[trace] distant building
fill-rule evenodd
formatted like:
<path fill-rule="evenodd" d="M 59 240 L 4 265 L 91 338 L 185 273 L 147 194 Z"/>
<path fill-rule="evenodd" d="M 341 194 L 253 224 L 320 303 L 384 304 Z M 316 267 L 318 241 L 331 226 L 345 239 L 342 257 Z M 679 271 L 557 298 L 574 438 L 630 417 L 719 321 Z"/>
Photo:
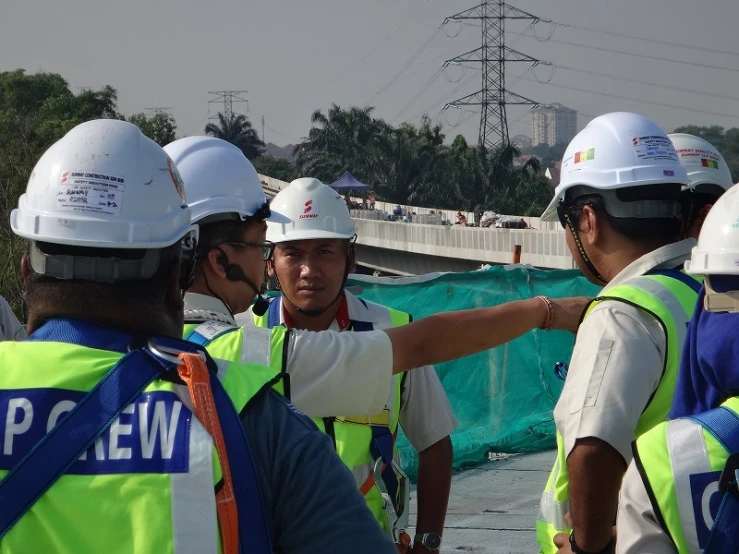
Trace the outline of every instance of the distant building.
<path fill-rule="evenodd" d="M 510 139 L 511 144 L 514 145 L 520 149 L 526 149 L 532 147 L 532 139 L 526 135 L 520 134 L 515 136 Z"/>
<path fill-rule="evenodd" d="M 577 133 L 577 111 L 555 103 L 547 107 L 534 110 L 532 119 L 533 125 L 533 136 L 532 145 L 535 146 L 542 144 L 552 146 L 569 143 Z"/>

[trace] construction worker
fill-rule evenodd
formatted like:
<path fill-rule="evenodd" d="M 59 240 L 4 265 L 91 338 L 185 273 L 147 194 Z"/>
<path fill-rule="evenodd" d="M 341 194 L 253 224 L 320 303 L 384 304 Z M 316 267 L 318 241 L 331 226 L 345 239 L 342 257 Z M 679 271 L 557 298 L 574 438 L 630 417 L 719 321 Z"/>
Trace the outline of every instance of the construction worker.
<path fill-rule="evenodd" d="M 0 343 L 0 434 L 4 440 L 0 456 L 0 552 L 96 553 L 100 552 L 231 553 L 395 552 L 393 544 L 378 527 L 327 437 L 271 387 L 280 388 L 281 374 L 266 367 L 211 359 L 201 347 L 181 340 L 183 328 L 182 276 L 189 277 L 197 228 L 192 226 L 180 175 L 166 153 L 135 126 L 119 120 L 98 120 L 78 125 L 48 150 L 37 163 L 11 220 L 13 233 L 30 241 L 21 267 L 29 312 L 27 341 Z"/>
<path fill-rule="evenodd" d="M 739 356 L 739 342 L 736 331 L 739 323 L 739 269 L 735 261 L 739 258 L 739 229 L 736 225 L 739 208 L 739 186 L 734 186 L 718 199 L 706 218 L 691 259 L 686 264 L 686 272 L 705 276 L 704 287 L 691 324 L 679 375 L 688 386 L 676 392 L 673 413 L 685 416 L 661 424 L 639 437 L 633 445 L 634 458 L 625 476 L 619 503 L 617 552 L 627 554 L 648 552 L 652 554 L 680 553 L 685 554 L 736 552 L 739 548 L 736 524 L 739 519 L 739 490 L 736 485 L 739 466 L 739 372 L 735 363 Z"/>
<path fill-rule="evenodd" d="M 337 192 L 313 178 L 302 178 L 294 181 L 276 195 L 271 204 L 272 208 L 290 219 L 287 223 L 269 222 L 266 237 L 276 247 L 267 272 L 279 285 L 281 296 L 272 298 L 267 312 L 260 316 L 250 313 L 243 322 L 269 328 L 283 327 L 313 331 L 367 331 L 390 328 L 409 323 L 410 315 L 356 297 L 344 288 L 349 273 L 354 271 L 356 228 L 348 210 Z M 397 498 L 400 490 L 407 488 L 406 477 L 399 471 L 393 475 L 394 439 L 399 424 L 418 454 L 418 518 L 414 543 L 417 551 L 439 551 L 451 483 L 452 449 L 450 434 L 458 426 L 434 367 L 426 366 L 394 377 L 391 392 L 383 410 L 373 418 L 331 417 L 315 420 L 318 426 L 331 436 L 340 456 L 354 474 L 357 486 L 364 495 L 370 508 L 384 529 L 392 531 L 393 524 L 403 531 L 407 522 L 407 499 L 400 499 L 396 508 L 384 503 L 380 486 L 385 486 L 391 498 Z M 387 465 L 383 483 L 378 483 L 374 469 L 378 459 Z"/>
<path fill-rule="evenodd" d="M 730 171 L 721 153 L 707 141 L 694 135 L 678 133 L 668 135 L 676 150 L 682 166 L 686 169 L 690 183 L 684 187 L 680 197 L 685 236 L 697 239 L 702 225 L 711 207 L 724 192 L 733 186 L 733 182 Z"/>
<path fill-rule="evenodd" d="M 653 121 L 633 113 L 611 113 L 593 119 L 570 143 L 563 157 L 562 176 L 554 197 L 542 217 L 545 222 L 558 218 L 565 229 L 567 244 L 579 268 L 591 282 L 606 286 L 589 307 L 578 331 L 566 381 L 553 415 L 557 429 L 557 457 L 540 503 L 537 531 L 541 552 L 584 553 L 612 552 L 612 533 L 621 481 L 631 457 L 630 441 L 666 418 L 670 408 L 685 331 L 700 287 L 697 281 L 680 271 L 696 240 L 678 240 L 681 235 L 679 193 L 689 180 L 668 137 Z"/>
<path fill-rule="evenodd" d="M 248 325 L 238 331 L 233 315 L 248 311 L 256 295 L 255 310 L 266 311 L 266 302 L 259 294 L 265 273 L 265 262 L 271 256 L 273 245 L 265 242 L 266 219 L 287 220 L 283 215 L 272 214 L 254 168 L 238 149 L 227 142 L 210 137 L 187 137 L 164 147 L 183 176 L 194 223 L 199 225 L 200 236 L 194 282 L 185 297 L 185 337 L 206 346 L 211 355 L 225 359 L 263 363 L 290 375 L 291 401 L 310 417 L 327 417 L 343 413 L 369 416 L 382 412 L 390 393 L 393 375 L 415 368 L 472 354 L 501 344 L 539 326 L 574 330 L 586 299 L 532 299 L 493 308 L 436 315 L 406 326 L 358 334 L 291 330 L 280 326 L 269 330 Z"/>

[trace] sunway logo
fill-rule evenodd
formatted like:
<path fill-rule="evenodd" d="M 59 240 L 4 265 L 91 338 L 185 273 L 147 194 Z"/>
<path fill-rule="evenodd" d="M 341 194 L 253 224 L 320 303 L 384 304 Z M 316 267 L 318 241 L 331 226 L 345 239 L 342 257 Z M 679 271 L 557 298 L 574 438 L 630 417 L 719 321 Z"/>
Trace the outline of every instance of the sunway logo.
<path fill-rule="evenodd" d="M 320 217 L 318 214 L 312 213 L 313 200 L 312 199 L 305 202 L 305 206 L 304 213 L 298 217 L 301 219 L 312 219 Z"/>

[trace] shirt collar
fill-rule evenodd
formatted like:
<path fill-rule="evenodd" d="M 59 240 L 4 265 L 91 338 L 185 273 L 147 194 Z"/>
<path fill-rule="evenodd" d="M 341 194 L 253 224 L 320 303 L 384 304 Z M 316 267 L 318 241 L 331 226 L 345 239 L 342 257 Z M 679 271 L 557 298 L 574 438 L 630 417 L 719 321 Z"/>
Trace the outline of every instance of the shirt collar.
<path fill-rule="evenodd" d="M 347 330 L 351 324 L 346 296 L 348 293 L 344 290 L 340 300 L 339 308 L 335 318 L 332 322 L 328 330 L 341 331 Z M 289 328 L 294 327 L 291 319 L 283 304 L 281 304 L 280 316 L 282 324 Z M 280 302 L 282 302 L 282 297 L 280 297 Z"/>
<path fill-rule="evenodd" d="M 220 321 L 235 325 L 236 323 L 233 316 L 227 306 L 222 301 L 215 297 L 196 293 L 186 293 L 184 299 L 185 322 L 188 323 L 208 321 Z"/>
<path fill-rule="evenodd" d="M 692 248 L 698 243 L 692 237 L 678 242 L 669 244 L 659 248 L 644 255 L 631 263 L 620 272 L 602 289 L 603 294 L 616 286 L 623 284 L 630 280 L 643 275 L 655 269 L 673 269 L 681 266 L 684 262 L 690 258 Z"/>

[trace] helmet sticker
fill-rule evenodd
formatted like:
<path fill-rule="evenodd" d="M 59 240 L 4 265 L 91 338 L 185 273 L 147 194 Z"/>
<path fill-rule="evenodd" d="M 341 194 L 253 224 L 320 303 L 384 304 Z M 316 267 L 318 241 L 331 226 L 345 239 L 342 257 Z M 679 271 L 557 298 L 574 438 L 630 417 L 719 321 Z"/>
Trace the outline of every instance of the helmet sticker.
<path fill-rule="evenodd" d="M 116 216 L 120 216 L 125 188 L 125 178 L 93 172 L 79 171 L 63 171 L 60 176 L 56 200 L 57 209 L 63 211 L 88 212 Z"/>

